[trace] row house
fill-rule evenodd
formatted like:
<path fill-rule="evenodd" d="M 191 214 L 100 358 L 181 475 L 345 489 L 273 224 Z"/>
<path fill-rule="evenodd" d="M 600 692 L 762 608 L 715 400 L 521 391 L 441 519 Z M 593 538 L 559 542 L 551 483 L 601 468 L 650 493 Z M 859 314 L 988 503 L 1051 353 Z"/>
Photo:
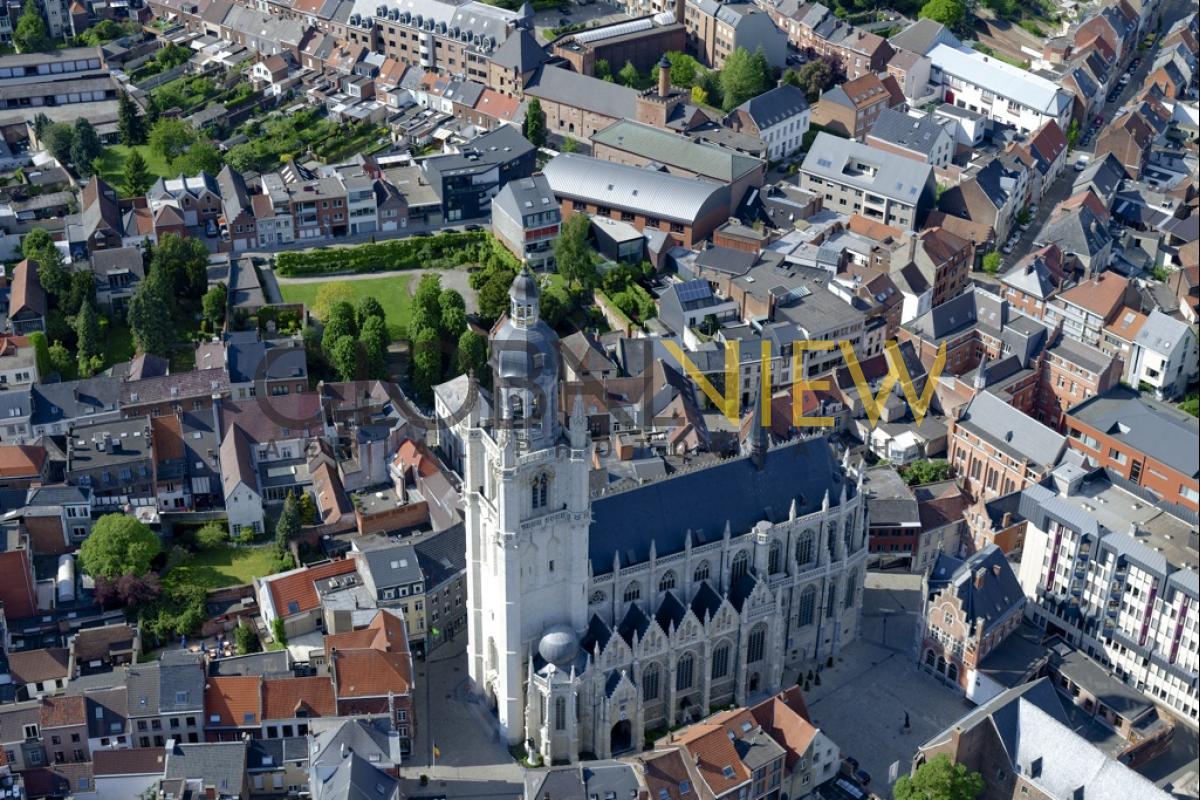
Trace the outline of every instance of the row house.
<path fill-rule="evenodd" d="M 1103 330 L 1115 321 L 1119 312 L 1124 308 L 1135 303 L 1136 290 L 1129 280 L 1113 271 L 1092 274 L 1073 287 L 1061 292 L 1048 304 L 1044 306 L 1043 319 L 1051 326 L 1061 328 L 1063 334 L 1078 341 L 1112 352 L 1104 343 Z"/>
<path fill-rule="evenodd" d="M 996 157 L 955 186 L 945 190 L 938 199 L 938 208 L 946 214 L 988 226 L 994 233 L 996 241 L 1004 241 L 1014 228 L 1018 213 L 1026 207 L 1029 193 L 1030 171 L 1018 157 L 1007 153 Z"/>
<path fill-rule="evenodd" d="M 761 50 L 771 66 L 778 68 L 784 66 L 787 50 L 787 37 L 766 14 L 750 2 L 717 2 L 713 0 L 683 0 L 683 23 L 687 32 L 689 47 L 704 65 L 714 69 L 721 69 L 729 55 L 739 48 L 751 53 Z"/>
<path fill-rule="evenodd" d="M 1029 175 L 1024 206 L 1040 202 L 1047 189 L 1054 184 L 1066 166 L 1068 151 L 1068 144 L 1062 129 L 1053 121 L 1049 121 L 1025 142 L 1015 143 L 1009 146 L 1008 152 L 1016 156 L 1027 168 Z"/>
<path fill-rule="evenodd" d="M 1100 7 L 1096 13 L 1077 27 L 1073 34 L 1073 41 L 1078 46 L 1094 36 L 1100 36 L 1116 54 L 1118 61 L 1123 61 L 1132 51 L 1138 37 L 1139 17 L 1124 0 L 1116 2 Z"/>
<path fill-rule="evenodd" d="M 962 481 L 968 494 L 974 497 L 993 497 L 1019 490 L 1045 477 L 1061 458 L 1066 446 L 1065 438 L 990 392 L 981 390 L 951 422 L 948 447 L 951 463 Z"/>
<path fill-rule="evenodd" d="M 147 203 L 152 213 L 167 205 L 174 207 L 182 217 L 185 225 L 190 227 L 213 222 L 220 216 L 222 209 L 221 191 L 215 178 L 204 171 L 195 176 L 181 176 L 173 179 L 159 178 L 146 193 Z"/>
<path fill-rule="evenodd" d="M 901 107 L 905 101 L 892 77 L 888 76 L 882 79 L 871 72 L 831 88 L 822 94 L 812 111 L 811 123 L 828 129 L 847 138 L 863 141 L 876 122 L 886 110 Z"/>
<path fill-rule="evenodd" d="M 782 10 L 769 3 L 762 3 L 779 28 L 786 33 L 789 44 L 813 58 L 829 57 L 840 63 L 842 72 L 848 80 L 854 80 L 866 74 L 884 72 L 895 51 L 887 40 L 875 34 L 861 30 L 840 19 L 827 7 L 819 3 L 806 3 L 790 14 L 784 14 Z"/>

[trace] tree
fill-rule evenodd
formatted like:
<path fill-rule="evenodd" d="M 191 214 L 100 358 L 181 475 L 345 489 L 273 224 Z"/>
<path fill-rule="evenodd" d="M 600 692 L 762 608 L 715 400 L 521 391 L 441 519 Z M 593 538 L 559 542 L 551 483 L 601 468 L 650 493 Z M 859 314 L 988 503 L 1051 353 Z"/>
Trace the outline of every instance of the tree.
<path fill-rule="evenodd" d="M 509 309 L 509 298 L 508 293 L 516 273 L 508 269 L 492 269 L 478 290 L 479 313 L 489 324 L 497 319 Z M 412 331 L 410 325 L 410 339 Z"/>
<path fill-rule="evenodd" d="M 331 307 L 341 302 L 353 303 L 355 296 L 353 289 L 346 282 L 328 282 L 322 284 L 317 290 L 311 311 L 318 319 L 327 320 Z"/>
<path fill-rule="evenodd" d="M 353 307 L 347 301 L 340 301 L 331 307 L 324 322 L 323 342 L 331 344 L 342 337 L 356 338 L 359 331 L 357 319 Z"/>
<path fill-rule="evenodd" d="M 386 314 L 381 304 L 374 296 L 366 295 L 359 300 L 355 310 L 358 324 L 361 329 L 364 326 L 368 318 L 376 317 L 382 320 L 386 320 Z"/>
<path fill-rule="evenodd" d="M 210 522 L 198 530 L 195 535 L 196 545 L 200 548 L 206 550 L 215 549 L 228 543 L 229 537 L 227 529 L 222 525 L 216 522 Z"/>
<path fill-rule="evenodd" d="M 90 121 L 81 117 L 76 120 L 73 133 L 73 142 L 71 150 L 71 159 L 75 166 L 77 172 L 82 176 L 90 176 L 94 173 L 93 162 L 102 154 L 103 148 L 96 130 Z"/>
<path fill-rule="evenodd" d="M 1000 253 L 993 250 L 983 256 L 982 263 L 983 270 L 989 275 L 996 275 L 999 271 L 1002 259 Z"/>
<path fill-rule="evenodd" d="M 12 37 L 13 43 L 18 52 L 25 53 L 48 50 L 52 45 L 40 8 L 36 0 L 26 0 Z"/>
<path fill-rule="evenodd" d="M 95 577 L 96 601 L 103 607 L 123 606 L 136 607 L 154 602 L 161 595 L 162 589 L 158 575 L 152 572 L 142 575 L 126 574 L 113 579 L 102 576 Z"/>
<path fill-rule="evenodd" d="M 821 94 L 833 85 L 836 78 L 835 71 L 829 62 L 823 59 L 816 59 L 805 64 L 795 71 L 788 70 L 784 75 L 783 80 L 805 91 L 808 102 L 813 103 L 819 100 Z"/>
<path fill-rule="evenodd" d="M 59 308 L 64 314 L 72 316 L 77 315 L 85 303 L 95 303 L 95 280 L 90 270 L 78 270 L 68 273 L 66 290 L 59 299 Z"/>
<path fill-rule="evenodd" d="M 684 87 L 695 87 L 697 83 L 703 76 L 704 70 L 694 57 L 686 53 L 675 51 L 671 51 L 665 54 L 671 66 L 671 81 L 674 85 Z"/>
<path fill-rule="evenodd" d="M 467 327 L 467 320 L 465 302 L 462 296 L 458 291 L 451 289 L 443 290 L 439 297 L 440 327 L 443 338 L 447 340 L 456 340 Z"/>
<path fill-rule="evenodd" d="M 385 321 L 381 317 L 372 316 L 367 318 L 362 327 L 359 340 L 365 357 L 369 376 L 378 379 L 386 378 L 386 362 L 389 337 Z"/>
<path fill-rule="evenodd" d="M 893 796 L 898 800 L 975 800 L 984 790 L 984 781 L 980 774 L 969 771 L 964 765 L 953 763 L 947 754 L 939 754 L 929 761 L 921 765 L 912 776 L 904 775 L 899 778 L 893 788 Z"/>
<path fill-rule="evenodd" d="M 482 378 L 486 370 L 488 351 L 487 339 L 471 330 L 464 330 L 457 341 L 457 367 L 460 374 L 474 373 L 477 378 Z"/>
<path fill-rule="evenodd" d="M 702 86 L 693 86 L 691 90 L 691 96 L 692 102 L 698 105 L 707 105 L 709 102 L 708 94 Z"/>
<path fill-rule="evenodd" d="M 610 63 L 605 59 L 599 59 L 594 63 L 593 74 L 596 78 L 607 81 L 612 82 L 613 76 Z"/>
<path fill-rule="evenodd" d="M 437 327 L 440 323 L 441 308 L 440 301 L 442 293 L 440 274 L 434 273 L 429 273 L 422 276 L 414 293 L 413 306 L 413 312 L 419 311 L 423 322 L 427 320 L 430 325 Z"/>
<path fill-rule="evenodd" d="M 641 75 L 631 61 L 627 61 L 617 75 L 621 83 L 629 87 L 636 87 L 641 79 Z"/>
<path fill-rule="evenodd" d="M 288 643 L 288 639 L 283 619 L 281 617 L 277 617 L 272 620 L 272 637 L 276 646 L 280 648 L 286 647 Z"/>
<path fill-rule="evenodd" d="M 143 135 L 145 137 L 159 119 L 161 114 L 161 109 L 153 94 L 147 95 L 147 101 L 143 126 Z M 171 44 L 168 49 L 175 46 Z"/>
<path fill-rule="evenodd" d="M 209 288 L 202 300 L 202 307 L 203 317 L 214 331 L 219 331 L 223 326 L 225 321 L 227 308 L 227 289 L 223 283 L 217 283 Z"/>
<path fill-rule="evenodd" d="M 57 373 L 63 380 L 71 379 L 75 376 L 76 360 L 61 341 L 56 340 L 48 349 L 48 355 L 53 372 Z"/>
<path fill-rule="evenodd" d="M 149 571 L 153 560 L 161 551 L 161 543 L 157 535 L 148 527 L 132 516 L 115 513 L 102 516 L 92 527 L 91 532 L 81 546 L 78 556 L 81 568 L 85 573 L 94 577 L 103 576 L 111 579 L 126 574 L 143 575 Z"/>
<path fill-rule="evenodd" d="M 41 139 L 43 145 L 46 149 L 59 163 L 64 165 L 70 163 L 74 141 L 74 130 L 72 126 L 65 123 L 55 122 L 49 125 Z"/>
<path fill-rule="evenodd" d="M 137 106 L 126 92 L 120 92 L 118 99 L 118 131 L 121 142 L 129 148 L 144 143 L 146 135 L 143 118 L 140 114 Z"/>
<path fill-rule="evenodd" d="M 574 214 L 561 224 L 560 233 L 554 244 L 555 257 L 558 270 L 571 285 L 577 285 L 587 289 L 594 288 L 597 280 L 597 273 L 594 254 L 588 242 L 588 236 L 590 229 L 590 220 L 585 214 Z"/>
<path fill-rule="evenodd" d="M 276 525 L 275 538 L 276 544 L 281 552 L 287 552 L 288 542 L 300 533 L 301 523 L 297 498 L 294 491 L 289 491 L 284 502 Z"/>
<path fill-rule="evenodd" d="M 564 136 L 561 148 L 561 153 L 574 153 L 578 151 L 578 142 L 569 136 Z"/>
<path fill-rule="evenodd" d="M 723 110 L 730 111 L 742 103 L 766 91 L 769 87 L 770 69 L 763 50 L 759 48 L 753 54 L 740 47 L 728 56 L 720 76 Z"/>
<path fill-rule="evenodd" d="M 148 140 L 151 150 L 169 163 L 173 161 L 184 153 L 196 140 L 196 134 L 189 124 L 177 118 L 160 118 L 153 126 L 150 131 Z"/>
<path fill-rule="evenodd" d="M 310 492 L 304 492 L 300 495 L 298 504 L 301 521 L 303 525 L 312 525 L 317 523 L 318 519 L 316 504 Z"/>
<path fill-rule="evenodd" d="M 442 377 L 440 339 L 437 331 L 431 327 L 420 329 L 413 342 L 412 362 L 414 387 L 421 398 L 427 401 L 432 395 L 432 387 L 440 383 Z"/>
<path fill-rule="evenodd" d="M 537 97 L 528 101 L 523 130 L 525 138 L 536 147 L 542 147 L 546 141 L 546 116 Z"/>
<path fill-rule="evenodd" d="M 1070 148 L 1074 148 L 1081 134 L 1079 121 L 1073 119 L 1068 128 L 1066 135 L 1067 143 Z"/>
<path fill-rule="evenodd" d="M 220 151 L 211 141 L 199 140 L 190 145 L 185 152 L 172 162 L 172 169 L 185 175 L 194 175 L 204 172 L 211 174 L 219 172 L 223 164 L 223 160 Z"/>
<path fill-rule="evenodd" d="M 342 381 L 355 381 L 358 377 L 360 359 L 359 342 L 353 335 L 343 335 L 332 340 L 331 346 L 326 347 L 330 362 Z"/>
<path fill-rule="evenodd" d="M 966 12 L 965 6 L 961 0 L 928 0 L 920 10 L 919 17 L 931 19 L 949 28 L 956 29 L 961 28 Z"/>
<path fill-rule="evenodd" d="M 234 641 L 238 654 L 242 655 L 260 652 L 262 648 L 261 642 L 257 634 L 250 625 L 240 624 L 235 628 L 234 635 Z"/>
<path fill-rule="evenodd" d="M 947 461 L 940 459 L 928 460 L 922 459 L 910 463 L 903 469 L 903 477 L 908 485 L 919 485 L 946 480 L 951 472 Z"/>
<path fill-rule="evenodd" d="M 38 278 L 45 291 L 57 298 L 67 291 L 70 279 L 63 265 L 62 256 L 49 233 L 42 228 L 35 228 L 22 239 L 22 255 L 27 259 L 37 263 Z"/>
<path fill-rule="evenodd" d="M 151 279 L 143 280 L 130 300 L 127 312 L 127 320 L 132 332 L 134 340 L 139 352 L 163 355 L 169 352 L 174 339 L 172 321 L 172 299 L 162 285 L 162 281 Z"/>
<path fill-rule="evenodd" d="M 49 127 L 52 123 L 49 117 L 44 112 L 40 112 L 34 116 L 34 133 L 38 140 L 41 140 Z"/>
<path fill-rule="evenodd" d="M 101 333 L 96 312 L 91 302 L 85 302 L 76 316 L 75 325 L 77 345 L 78 375 L 83 378 L 91 377 L 103 366 Z"/>
<path fill-rule="evenodd" d="M 150 273 L 153 278 L 163 282 L 163 287 L 173 298 L 172 309 L 195 308 L 195 300 L 202 297 L 207 290 L 207 268 L 209 253 L 201 239 L 168 233 L 162 236 L 152 254 Z M 182 305 L 179 300 L 185 301 Z"/>

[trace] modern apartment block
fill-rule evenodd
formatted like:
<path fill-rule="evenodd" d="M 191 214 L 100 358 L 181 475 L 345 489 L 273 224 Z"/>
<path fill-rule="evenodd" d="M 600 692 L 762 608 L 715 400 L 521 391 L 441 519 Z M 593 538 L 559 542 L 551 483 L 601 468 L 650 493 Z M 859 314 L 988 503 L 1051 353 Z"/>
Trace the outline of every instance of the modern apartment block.
<path fill-rule="evenodd" d="M 1194 516 L 1186 519 L 1145 491 L 1107 470 L 1087 471 L 1064 464 L 1050 478 L 1021 492 L 1018 514 L 1027 522 L 1019 579 L 1028 600 L 1026 616 L 1047 633 L 1057 633 L 1113 670 L 1117 677 L 1161 703 L 1195 727 L 1200 709 L 1197 681 L 1200 664 L 1197 629 L 1200 625 L 1200 586 L 1195 569 L 1197 536 Z"/>
<path fill-rule="evenodd" d="M 848 214 L 857 213 L 871 220 L 909 230 L 917 230 L 934 199 L 935 184 L 931 165 L 899 157 L 872 147 L 822 132 L 818 134 L 800 169 L 801 188 L 824 197 L 826 209 Z"/>
<path fill-rule="evenodd" d="M 928 54 L 931 61 L 931 82 L 945 102 L 981 114 L 995 121 L 1010 125 L 1022 133 L 1029 134 L 1039 129 L 1047 122 L 1053 120 L 1064 130 L 1069 126 L 1072 106 L 1072 95 L 1054 82 L 979 52 L 966 50 L 939 43 Z"/>
<path fill-rule="evenodd" d="M 561 220 L 560 207 L 545 177 L 540 174 L 510 182 L 501 190 L 492 203 L 492 231 L 499 241 L 532 269 L 537 270 L 553 268 L 555 262 L 553 244 L 557 237 Z"/>

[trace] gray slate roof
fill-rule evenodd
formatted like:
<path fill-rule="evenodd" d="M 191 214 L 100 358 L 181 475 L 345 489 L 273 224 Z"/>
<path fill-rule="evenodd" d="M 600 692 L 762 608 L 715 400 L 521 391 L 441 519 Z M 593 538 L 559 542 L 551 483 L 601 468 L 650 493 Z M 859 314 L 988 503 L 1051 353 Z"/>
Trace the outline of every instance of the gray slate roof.
<path fill-rule="evenodd" d="M 565 68 L 545 65 L 529 80 L 524 90 L 526 95 L 579 108 L 615 119 L 629 119 L 635 117 L 635 108 L 638 92 L 634 89 L 581 74 Z"/>
<path fill-rule="evenodd" d="M 802 171 L 842 185 L 849 185 L 881 195 L 903 204 L 917 205 L 932 178 L 932 166 L 824 132 L 819 132 L 801 166 Z M 844 168 L 851 159 L 860 159 L 878 166 L 878 172 L 874 175 L 853 176 L 845 174 Z"/>
<path fill-rule="evenodd" d="M 1102 394 L 1095 396 L 1072 408 L 1068 414 L 1142 453 L 1194 478 L 1200 475 L 1200 427 L 1196 419 L 1167 405 L 1143 396 L 1135 390 L 1119 385 Z"/>
<path fill-rule="evenodd" d="M 926 156 L 930 155 L 939 139 L 950 134 L 944 134 L 944 127 L 931 115 L 914 117 L 891 108 L 886 108 L 881 111 L 869 132 L 871 136 Z"/>
<path fill-rule="evenodd" d="M 749 115 L 760 131 L 796 116 L 809 108 L 805 92 L 799 88 L 788 84 L 783 84 L 743 103 L 738 109 Z"/>
<path fill-rule="evenodd" d="M 1035 466 L 1048 467 L 1057 463 L 1065 445 L 1065 437 L 1056 433 L 988 391 L 983 391 L 976 395 L 966 407 L 957 425 L 987 440 L 990 444 L 1019 459 L 1026 458 Z"/>

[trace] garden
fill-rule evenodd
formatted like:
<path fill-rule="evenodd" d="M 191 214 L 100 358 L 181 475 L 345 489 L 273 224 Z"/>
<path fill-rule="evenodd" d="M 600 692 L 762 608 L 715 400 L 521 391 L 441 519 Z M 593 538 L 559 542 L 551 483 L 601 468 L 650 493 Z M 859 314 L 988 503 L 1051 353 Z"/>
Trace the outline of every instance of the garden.
<path fill-rule="evenodd" d="M 303 303 L 316 317 L 321 318 L 324 304 L 318 302 L 318 297 L 324 288 L 333 285 L 342 286 L 348 302 L 357 306 L 364 297 L 374 297 L 382 307 L 386 316 L 388 330 L 393 339 L 403 338 L 407 328 L 412 300 L 409 289 L 410 276 L 391 276 L 389 277 L 350 281 L 321 281 L 301 283 L 281 283 L 280 288 L 284 301 L 290 303 Z"/>
<path fill-rule="evenodd" d="M 275 269 L 280 276 L 330 275 L 414 269 L 453 269 L 475 264 L 486 265 L 498 261 L 514 271 L 518 265 L 517 260 L 486 231 L 471 232 L 448 232 L 428 237 L 410 237 L 354 246 L 280 253 L 276 258 Z"/>

